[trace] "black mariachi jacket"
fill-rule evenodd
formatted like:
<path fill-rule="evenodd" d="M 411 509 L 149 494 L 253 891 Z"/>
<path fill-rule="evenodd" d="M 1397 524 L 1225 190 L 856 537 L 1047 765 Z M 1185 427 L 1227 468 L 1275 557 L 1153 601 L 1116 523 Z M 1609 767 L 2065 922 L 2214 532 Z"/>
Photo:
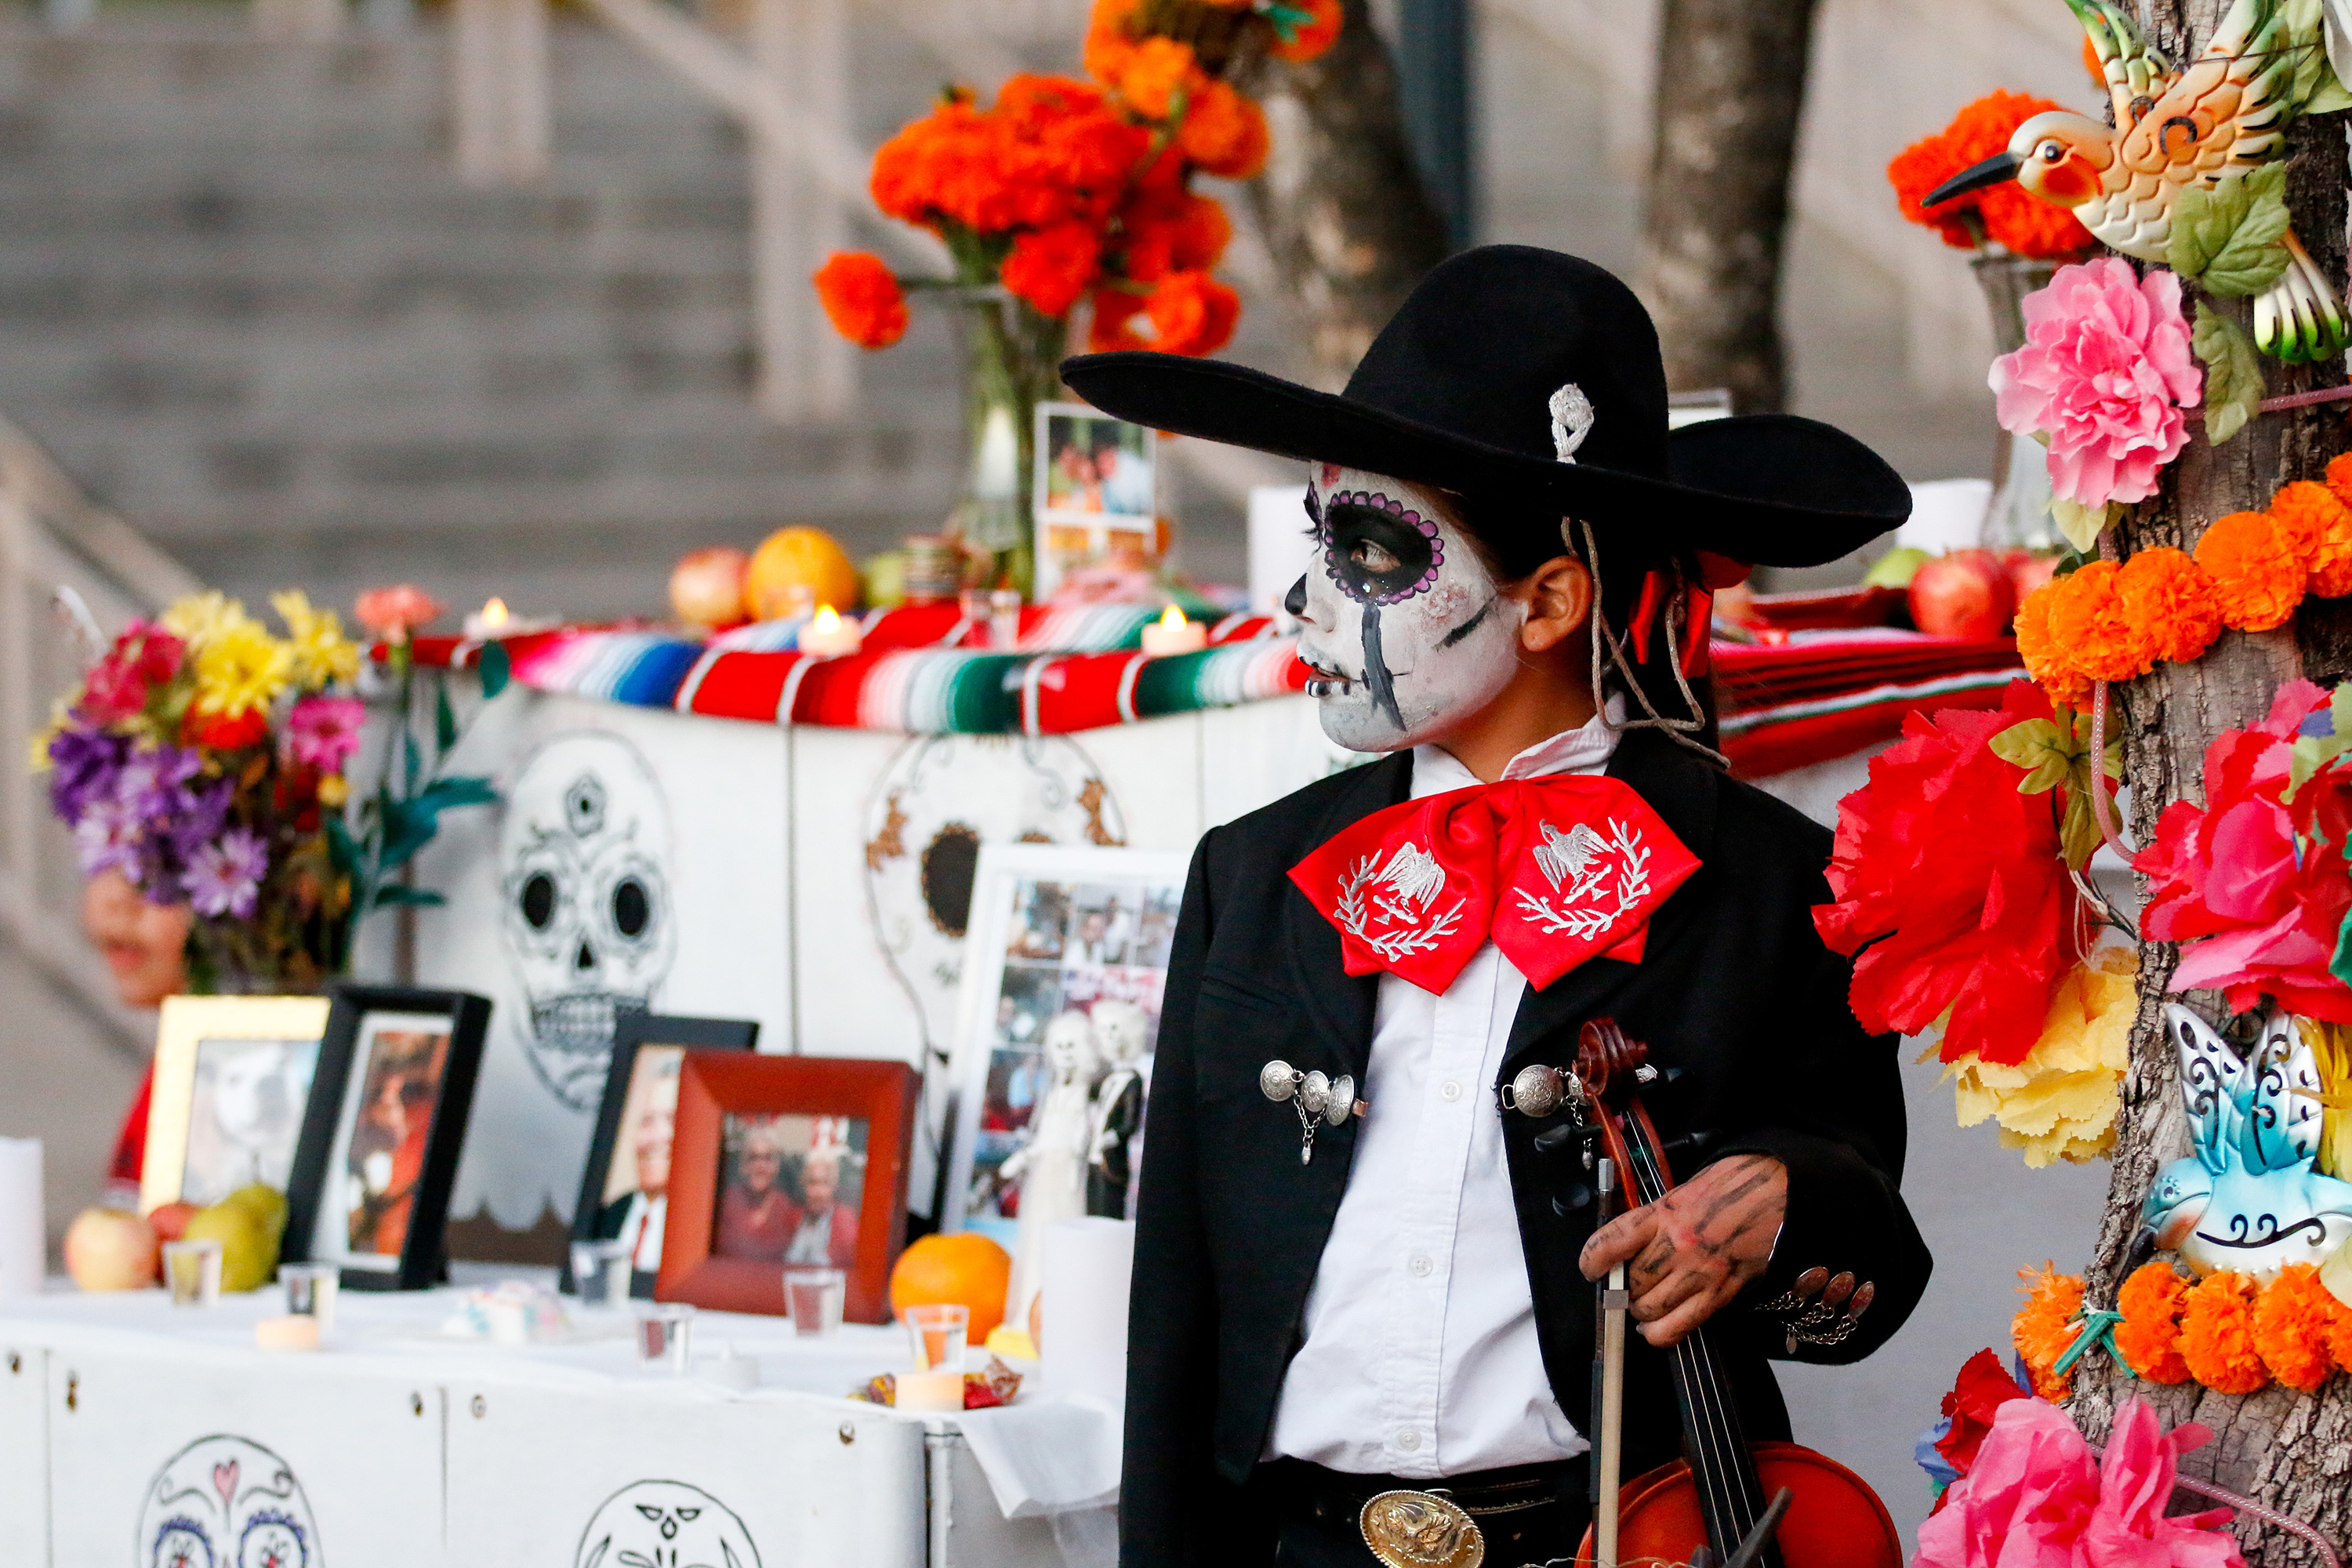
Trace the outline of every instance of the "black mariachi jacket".
<path fill-rule="evenodd" d="M 1345 974 L 1339 933 L 1286 878 L 1289 868 L 1352 822 L 1408 798 L 1412 758 L 1402 754 L 1318 783 L 1204 837 L 1192 859 L 1168 976 L 1149 1111 L 1132 1297 L 1120 1530 L 1122 1568 L 1263 1557 L 1238 1487 L 1259 1459 L 1351 1162 L 1357 1122 L 1320 1130 L 1305 1167 L 1295 1111 L 1262 1096 L 1258 1071 L 1271 1058 L 1364 1081 L 1379 977 Z M 1789 1212 L 1768 1272 L 1711 1321 L 1754 1440 L 1788 1436 L 1787 1415 L 1765 1358 L 1788 1355 L 1800 1314 L 1782 1300 L 1797 1275 L 1817 1266 L 1875 1284 L 1875 1300 L 1842 1343 L 1795 1343 L 1796 1358 L 1832 1363 L 1860 1360 L 1896 1331 L 1924 1291 L 1931 1259 L 1898 1194 L 1906 1131 L 1895 1037 L 1864 1035 L 1847 1006 L 1850 964 L 1821 945 L 1808 911 L 1827 898 L 1828 832 L 1757 789 L 1731 780 L 1650 730 L 1624 735 L 1608 772 L 1636 789 L 1703 865 L 1655 913 L 1641 964 L 1595 957 L 1520 1004 L 1496 1089 L 1531 1062 L 1571 1063 L 1583 1021 L 1611 1015 L 1682 1079 L 1646 1100 L 1665 1140 L 1699 1129 L 1717 1134 L 1708 1157 L 1758 1151 L 1789 1168 Z M 1544 1363 L 1559 1405 L 1582 1428 L 1588 1408 L 1595 1302 L 1576 1264 L 1595 1210 L 1555 1204 L 1588 1180 L 1577 1151 L 1538 1152 L 1535 1136 L 1555 1124 L 1500 1111 Z M 1628 1358 L 1627 1477 L 1676 1456 L 1680 1429 L 1666 1358 L 1634 1337 Z"/>

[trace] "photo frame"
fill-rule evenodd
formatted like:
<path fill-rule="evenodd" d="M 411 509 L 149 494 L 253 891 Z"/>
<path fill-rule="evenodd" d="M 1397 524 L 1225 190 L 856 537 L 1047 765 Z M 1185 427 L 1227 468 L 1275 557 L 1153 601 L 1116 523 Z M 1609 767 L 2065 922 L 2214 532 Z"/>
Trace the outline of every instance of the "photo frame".
<path fill-rule="evenodd" d="M 920 1078 L 901 1062 L 763 1055 L 729 1050 L 688 1049 L 681 1071 L 670 1191 L 656 1299 L 724 1310 L 782 1315 L 783 1268 L 789 1260 L 840 1267 L 846 1276 L 845 1318 L 855 1322 L 887 1323 L 887 1274 L 904 1240 L 908 1173 Z"/>
<path fill-rule="evenodd" d="M 631 1295 L 650 1300 L 658 1272 L 665 1227 L 679 1079 L 688 1048 L 748 1051 L 756 1049 L 758 1022 L 627 1012 L 618 1019 L 603 1096 L 575 1207 L 572 1235 L 573 1242 L 634 1238 Z M 659 1142 L 664 1173 L 660 1191 L 649 1201 L 642 1185 L 642 1163 L 648 1156 L 638 1131 L 658 1138 L 666 1122 L 667 1136 Z M 574 1289 L 568 1258 L 562 1275 L 562 1289 Z"/>
<path fill-rule="evenodd" d="M 322 996 L 173 996 L 163 999 L 158 1026 L 140 1195 L 142 1214 L 175 1201 L 207 1205 L 254 1182 L 283 1190 L 289 1188 L 331 1003 Z"/>
<path fill-rule="evenodd" d="M 341 984 L 333 990 L 289 1186 L 284 1260 L 339 1264 L 342 1288 L 365 1290 L 422 1289 L 435 1283 L 441 1272 L 447 1209 L 479 1069 L 491 1003 L 471 993 Z"/>
<path fill-rule="evenodd" d="M 1035 407 L 1032 477 L 1039 596 L 1050 595 L 1078 571 L 1118 556 L 1131 556 L 1147 564 L 1160 555 L 1156 435 L 1148 427 L 1116 419 L 1081 403 L 1046 402 Z"/>
<path fill-rule="evenodd" d="M 1133 1002 L 1146 1016 L 1140 1057 L 1123 1069 L 1100 1061 L 1093 1081 L 1097 1134 L 1108 1121 L 1131 1155 L 1124 1169 L 1090 1176 L 1089 1205 L 1132 1213 L 1131 1177 L 1135 1171 L 1170 949 L 1189 865 L 1188 852 L 1015 843 L 983 845 L 975 874 L 961 1002 L 950 1062 L 950 1142 L 937 1209 L 942 1230 L 975 1229 L 1017 1253 L 1017 1219 L 1002 1212 L 997 1170 L 1025 1141 L 1029 1120 L 1044 1099 L 1048 1073 L 1043 1045 L 1047 1025 L 1063 1011 L 1094 1013 L 1101 1002 Z M 1121 1178 L 1110 1202 L 1099 1203 L 1105 1175 Z"/>

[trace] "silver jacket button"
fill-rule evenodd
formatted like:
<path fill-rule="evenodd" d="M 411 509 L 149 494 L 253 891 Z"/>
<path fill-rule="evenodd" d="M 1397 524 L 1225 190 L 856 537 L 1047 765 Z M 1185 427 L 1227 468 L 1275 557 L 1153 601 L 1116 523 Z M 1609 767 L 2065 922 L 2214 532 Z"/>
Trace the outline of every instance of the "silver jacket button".
<path fill-rule="evenodd" d="M 1276 1102 L 1287 1101 L 1300 1089 L 1307 1077 L 1279 1058 L 1268 1061 L 1262 1068 L 1258 1081 L 1262 1093 L 1270 1100 Z"/>

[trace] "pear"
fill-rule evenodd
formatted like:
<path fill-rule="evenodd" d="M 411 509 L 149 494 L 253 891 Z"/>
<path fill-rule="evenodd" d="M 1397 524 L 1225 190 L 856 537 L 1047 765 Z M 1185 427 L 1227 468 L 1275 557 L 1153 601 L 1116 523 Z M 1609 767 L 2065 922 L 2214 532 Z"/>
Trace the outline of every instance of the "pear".
<path fill-rule="evenodd" d="M 184 1239 L 218 1241 L 223 1249 L 221 1288 L 224 1292 L 244 1292 L 258 1289 L 275 1274 L 278 1251 L 278 1234 L 268 1214 L 233 1196 L 198 1212 L 188 1222 Z"/>
<path fill-rule="evenodd" d="M 288 1218 L 289 1205 L 286 1196 L 277 1189 L 266 1184 L 256 1183 L 238 1189 L 221 1201 L 246 1208 L 263 1221 L 268 1229 L 274 1249 L 281 1243 Z"/>

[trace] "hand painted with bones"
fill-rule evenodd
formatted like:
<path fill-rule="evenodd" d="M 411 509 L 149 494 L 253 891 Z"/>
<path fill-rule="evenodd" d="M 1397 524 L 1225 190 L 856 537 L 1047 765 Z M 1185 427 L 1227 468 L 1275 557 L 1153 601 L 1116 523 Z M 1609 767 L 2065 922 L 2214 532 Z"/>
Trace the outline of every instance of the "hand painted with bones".
<path fill-rule="evenodd" d="M 1632 1209 L 1595 1233 L 1582 1249 L 1579 1265 L 1587 1279 L 1601 1279 L 1616 1263 L 1627 1263 L 1632 1315 L 1644 1339 L 1662 1349 L 1679 1341 L 1730 1301 L 1769 1266 L 1786 1213 L 1788 1180 L 1785 1165 L 1765 1154 L 1738 1154 L 1712 1163 L 1660 1200 Z"/>

